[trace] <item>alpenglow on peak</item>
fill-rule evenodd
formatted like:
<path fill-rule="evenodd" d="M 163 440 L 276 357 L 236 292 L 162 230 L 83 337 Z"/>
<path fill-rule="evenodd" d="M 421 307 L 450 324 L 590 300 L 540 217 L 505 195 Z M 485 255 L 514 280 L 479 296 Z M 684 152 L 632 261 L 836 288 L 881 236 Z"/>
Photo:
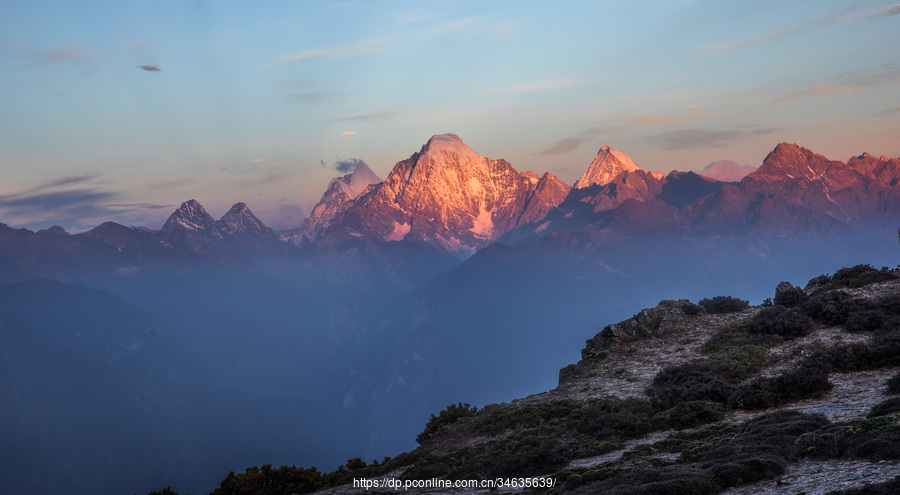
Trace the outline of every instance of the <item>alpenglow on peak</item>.
<path fill-rule="evenodd" d="M 609 145 L 603 145 L 598 152 L 598 153 L 586 171 L 576 183 L 574 187 L 580 189 L 596 185 L 604 185 L 609 183 L 619 174 L 626 171 L 641 170 L 626 153 L 612 149 Z"/>

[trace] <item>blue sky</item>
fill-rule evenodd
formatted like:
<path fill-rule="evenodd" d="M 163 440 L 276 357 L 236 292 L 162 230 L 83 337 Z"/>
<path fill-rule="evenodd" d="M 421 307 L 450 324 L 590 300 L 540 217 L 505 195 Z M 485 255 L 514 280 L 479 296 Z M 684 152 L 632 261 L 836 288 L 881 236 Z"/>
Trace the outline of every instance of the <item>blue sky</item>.
<path fill-rule="evenodd" d="M 238 2 L 158 1 L 154 2 L 6 0 L 0 10 L 0 222 L 34 229 L 58 224 L 76 233 L 108 220 L 157 228 L 184 199 L 196 198 L 217 218 L 234 202 L 245 201 L 262 220 L 278 229 L 296 226 L 335 175 L 334 163 L 351 158 L 363 159 L 382 177 L 436 133 L 455 132 L 482 156 L 508 159 L 518 170 L 551 171 L 572 184 L 604 143 L 626 152 L 645 170 L 700 169 L 711 162 L 726 159 L 757 166 L 779 141 L 795 142 L 835 160 L 866 152 L 900 157 L 900 4 L 890 1 L 642 1 L 487 2 L 483 1 Z"/>

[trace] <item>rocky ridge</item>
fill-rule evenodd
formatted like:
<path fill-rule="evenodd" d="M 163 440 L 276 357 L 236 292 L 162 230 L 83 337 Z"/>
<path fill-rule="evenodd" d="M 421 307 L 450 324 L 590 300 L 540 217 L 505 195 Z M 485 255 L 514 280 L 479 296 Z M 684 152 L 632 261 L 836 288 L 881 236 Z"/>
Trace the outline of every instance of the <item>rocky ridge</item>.
<path fill-rule="evenodd" d="M 417 449 L 380 465 L 347 472 L 352 476 L 412 479 L 450 478 L 455 479 L 530 476 L 555 478 L 554 493 L 640 493 L 652 483 L 661 494 L 677 488 L 689 493 L 768 494 L 819 494 L 889 482 L 900 475 L 900 450 L 891 447 L 900 437 L 900 399 L 891 397 L 900 390 L 900 337 L 896 325 L 900 320 L 900 281 L 896 272 L 860 267 L 840 270 L 832 277 L 811 280 L 804 291 L 784 283 L 776 294 L 776 304 L 721 311 L 707 300 L 703 308 L 688 301 L 664 301 L 621 322 L 609 325 L 586 343 L 580 362 L 561 370 L 558 388 L 506 404 L 487 406 L 439 428 Z M 663 376 L 700 366 L 733 366 L 750 361 L 757 363 L 724 387 L 736 394 L 783 382 L 790 376 L 824 373 L 828 380 L 814 391 L 804 379 L 751 407 L 740 401 L 716 399 L 708 380 L 702 388 L 689 374 L 680 379 L 707 402 L 691 399 L 672 409 L 656 405 Z M 791 339 L 772 333 L 756 334 L 754 328 L 783 329 L 799 321 L 805 330 Z M 778 399 L 778 394 L 806 387 L 805 395 Z M 345 484 L 320 493 L 351 493 Z M 453 490 L 453 493 L 491 493 L 488 489 Z M 426 487 L 411 493 L 443 493 Z M 714 350 L 725 340 L 735 346 Z M 732 449 L 724 462 L 715 456 Z M 649 425 L 636 418 L 649 413 Z M 502 493 L 523 492 L 522 488 L 506 489 Z"/>

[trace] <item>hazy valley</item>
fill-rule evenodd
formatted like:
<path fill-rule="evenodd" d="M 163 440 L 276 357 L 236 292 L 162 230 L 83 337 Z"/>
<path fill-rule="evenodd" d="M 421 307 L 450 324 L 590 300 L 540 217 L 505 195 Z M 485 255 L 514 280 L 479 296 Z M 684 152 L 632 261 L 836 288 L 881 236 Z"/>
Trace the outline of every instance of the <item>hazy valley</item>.
<path fill-rule="evenodd" d="M 263 464 L 313 466 L 329 472 L 350 458 L 377 459 L 411 450 L 428 416 L 457 401 L 479 405 L 504 402 L 557 388 L 560 369 L 578 361 L 582 344 L 605 326 L 665 299 L 700 299 L 729 294 L 760 304 L 782 280 L 798 284 L 846 265 L 896 266 L 900 220 L 900 160 L 864 154 L 836 162 L 789 142 L 778 144 L 757 169 L 738 181 L 724 181 L 690 172 L 652 173 L 643 170 L 624 153 L 604 145 L 571 187 L 550 173 L 519 172 L 506 160 L 481 157 L 454 134 L 436 135 L 381 179 L 362 162 L 353 173 L 333 179 L 301 228 L 275 233 L 240 201 L 217 221 L 195 200 L 184 201 L 159 231 L 108 223 L 72 236 L 59 227 L 36 232 L 0 225 L 0 438 L 5 446 L 0 477 L 12 493 L 68 493 L 72 487 L 104 493 L 143 493 L 169 485 L 183 493 L 207 493 L 230 471 Z M 596 384 L 606 394 L 629 396 L 614 386 Z M 565 397 L 587 399 L 574 390 Z"/>

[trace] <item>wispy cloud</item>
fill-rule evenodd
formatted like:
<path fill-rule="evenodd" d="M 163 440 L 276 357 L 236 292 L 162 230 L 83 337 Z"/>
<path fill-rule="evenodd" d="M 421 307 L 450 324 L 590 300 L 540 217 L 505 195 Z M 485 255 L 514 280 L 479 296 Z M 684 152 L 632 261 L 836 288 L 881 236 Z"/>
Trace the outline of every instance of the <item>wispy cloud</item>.
<path fill-rule="evenodd" d="M 59 191 L 34 194 L 0 196 L 0 207 L 20 209 L 29 212 L 49 211 L 68 207 L 73 205 L 103 200 L 113 197 L 114 193 L 97 191 L 92 189 L 78 189 L 76 190 Z"/>
<path fill-rule="evenodd" d="M 896 108 L 887 109 L 870 115 L 870 117 L 877 117 L 894 114 L 895 113 L 900 113 L 900 107 L 894 107 Z"/>
<path fill-rule="evenodd" d="M 801 89 L 775 99 L 772 103 L 777 105 L 809 97 L 820 97 L 860 92 L 891 87 L 900 87 L 900 64 L 886 64 L 873 68 L 845 72 L 832 77 L 830 81 L 823 84 L 818 84 Z"/>
<path fill-rule="evenodd" d="M 587 141 L 587 138 L 583 137 L 578 137 L 574 138 L 568 138 L 557 141 L 553 146 L 536 154 L 543 155 L 564 154 L 575 150 L 580 147 L 583 143 Z"/>
<path fill-rule="evenodd" d="M 95 205 L 99 208 L 105 208 L 121 210 L 144 209 L 157 209 L 170 208 L 176 206 L 172 204 L 138 203 L 102 203 Z"/>
<path fill-rule="evenodd" d="M 855 2 L 838 14 L 830 15 L 823 15 L 804 21 L 757 35 L 738 40 L 713 48 L 717 52 L 727 52 L 748 47 L 770 43 L 799 34 L 808 30 L 831 24 L 863 20 L 875 20 L 900 14 L 900 4 L 895 4 L 884 8 L 880 11 L 862 14 L 852 12 L 865 3 L 861 2 Z"/>
<path fill-rule="evenodd" d="M 333 99 L 335 95 L 333 93 L 325 92 L 297 92 L 284 95 L 281 99 L 283 103 L 298 104 L 310 104 L 324 102 Z"/>
<path fill-rule="evenodd" d="M 318 59 L 335 59 L 356 57 L 376 53 L 384 50 L 387 44 L 386 39 L 379 39 L 375 40 L 370 40 L 355 44 L 336 48 L 307 50 L 283 57 L 279 61 L 282 63 L 292 63 Z"/>
<path fill-rule="evenodd" d="M 567 79 L 557 79 L 555 80 L 539 81 L 504 87 L 491 90 L 495 93 L 526 93 L 535 92 L 552 91 L 570 88 L 580 86 L 585 83 L 577 80 Z"/>
<path fill-rule="evenodd" d="M 334 118 L 328 120 L 331 122 L 354 121 L 363 121 L 384 119 L 397 113 L 393 111 L 378 111 L 376 112 L 371 112 L 342 117 Z"/>
<path fill-rule="evenodd" d="M 40 50 L 28 47 L 18 49 L 18 53 L 40 65 L 54 63 L 66 62 L 71 63 L 89 64 L 95 62 L 95 58 L 87 53 L 83 47 L 69 48 L 59 48 L 51 50 Z"/>
<path fill-rule="evenodd" d="M 896 4 L 891 6 L 887 7 L 876 13 L 872 13 L 867 15 L 868 17 L 879 18 L 887 17 L 896 15 L 900 15 L 900 4 Z"/>
<path fill-rule="evenodd" d="M 342 136 L 350 136 L 356 134 L 354 131 L 344 131 L 339 135 Z"/>
<path fill-rule="evenodd" d="M 856 86 L 858 87 L 839 87 L 827 85 L 816 85 L 781 97 L 775 100 L 773 104 L 781 104 L 808 97 L 824 96 L 828 95 L 852 93 L 869 90 L 871 88 Z"/>
<path fill-rule="evenodd" d="M 731 146 L 752 137 L 770 134 L 779 131 L 779 127 L 765 127 L 747 130 L 701 129 L 689 129 L 667 132 L 648 137 L 648 141 L 666 150 L 704 149 L 709 148 L 719 148 Z"/>
<path fill-rule="evenodd" d="M 157 65 L 141 65 L 136 67 L 140 68 L 139 69 L 150 72 L 158 72 L 163 70 Z"/>

